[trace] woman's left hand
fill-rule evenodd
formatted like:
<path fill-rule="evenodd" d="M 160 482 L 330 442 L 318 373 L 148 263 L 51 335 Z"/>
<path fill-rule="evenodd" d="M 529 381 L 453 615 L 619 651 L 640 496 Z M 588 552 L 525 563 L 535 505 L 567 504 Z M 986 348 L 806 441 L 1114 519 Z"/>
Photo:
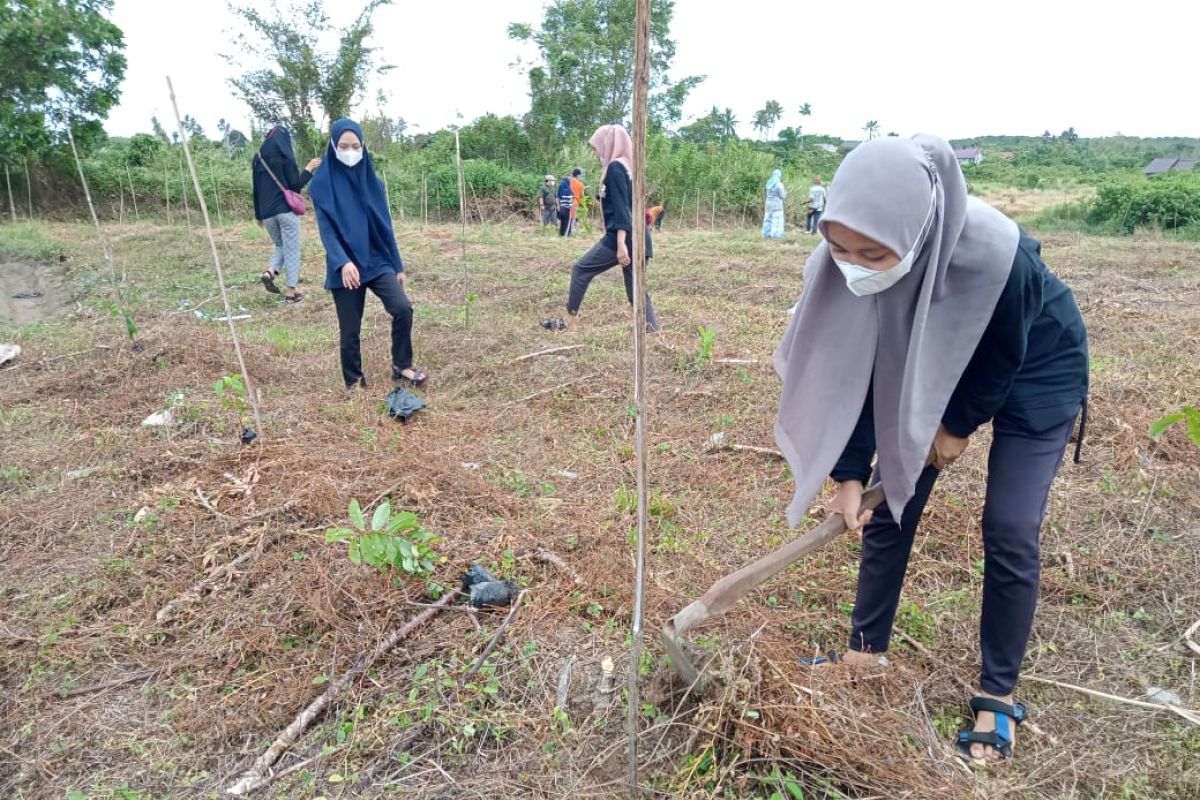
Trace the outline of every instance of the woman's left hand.
<path fill-rule="evenodd" d="M 617 249 L 617 257 L 619 264 L 623 267 L 627 267 L 632 264 L 629 252 L 624 242 L 619 242 Z"/>
<path fill-rule="evenodd" d="M 406 273 L 402 271 L 397 273 L 397 279 L 399 284 L 402 288 L 406 288 L 406 283 L 407 279 L 406 277 Z"/>
<path fill-rule="evenodd" d="M 958 459 L 968 446 L 970 439 L 957 437 L 948 432 L 944 426 L 939 426 L 931 451 L 931 462 L 936 469 L 940 470 L 944 469 Z"/>

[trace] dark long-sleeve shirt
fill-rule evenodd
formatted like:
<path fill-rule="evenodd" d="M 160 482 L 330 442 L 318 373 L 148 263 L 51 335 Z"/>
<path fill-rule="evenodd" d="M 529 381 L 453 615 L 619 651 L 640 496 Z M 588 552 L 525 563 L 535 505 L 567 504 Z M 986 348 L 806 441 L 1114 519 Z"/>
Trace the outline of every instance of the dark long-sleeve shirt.
<path fill-rule="evenodd" d="M 282 191 L 265 169 L 256 154 L 252 160 L 253 196 L 256 219 L 263 220 L 290 211 Z M 277 179 L 288 189 L 299 192 L 307 185 L 312 176 L 307 170 L 299 171 L 294 155 L 290 151 L 290 141 L 286 148 L 276 145 L 273 137 L 265 142 L 260 152 Z"/>
<path fill-rule="evenodd" d="M 951 435 L 966 439 L 981 425 L 1001 414 L 1024 428 L 1037 433 L 1059 423 L 1076 410 L 1088 392 L 1088 358 L 1085 326 L 1070 289 L 1048 269 L 1040 257 L 1041 243 L 1022 233 L 1010 274 L 990 320 L 943 413 L 942 424 Z M 875 449 L 873 392 L 869 390 L 858 422 L 831 476 L 836 481 L 869 479 Z"/>
<path fill-rule="evenodd" d="M 632 220 L 632 181 L 628 170 L 619 162 L 612 162 L 609 166 L 604 178 L 604 190 L 601 200 L 605 229 L 605 234 L 602 240 L 606 246 L 613 250 L 617 250 L 617 231 L 623 230 L 627 233 L 626 242 L 628 247 L 632 248 L 631 235 L 633 229 Z M 653 245 L 648 229 L 645 236 L 647 258 L 653 258 Z"/>

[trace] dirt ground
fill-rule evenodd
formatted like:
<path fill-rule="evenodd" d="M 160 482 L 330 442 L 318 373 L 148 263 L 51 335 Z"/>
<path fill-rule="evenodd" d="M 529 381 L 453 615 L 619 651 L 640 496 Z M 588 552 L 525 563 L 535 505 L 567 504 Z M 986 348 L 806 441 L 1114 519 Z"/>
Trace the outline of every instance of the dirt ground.
<path fill-rule="evenodd" d="M 246 224 L 218 234 L 246 360 L 264 421 L 252 446 L 237 442 L 246 420 L 214 394 L 214 382 L 237 371 L 202 230 L 149 224 L 107 227 L 139 330 L 132 346 L 116 313 L 93 229 L 60 223 L 23 231 L 68 258 L 75 301 L 66 314 L 3 332 L 25 350 L 0 383 L 0 796 L 18 798 L 217 798 L 300 712 L 388 634 L 431 603 L 425 582 L 354 565 L 324 531 L 345 524 L 352 498 L 370 511 L 386 498 L 440 536 L 434 580 L 449 587 L 472 561 L 527 590 L 499 646 L 472 672 L 506 613 L 445 610 L 354 680 L 280 759 L 265 798 L 593 798 L 625 796 L 625 692 L 632 593 L 634 461 L 629 317 L 618 273 L 601 276 L 586 299 L 580 333 L 548 334 L 536 321 L 561 311 L 570 264 L 592 241 L 541 236 L 533 227 L 471 227 L 465 264 L 456 228 L 402 228 L 398 239 L 411 275 L 417 364 L 433 376 L 419 392 L 429 407 L 403 426 L 379 411 L 389 379 L 388 318 L 372 299 L 363 325 L 368 391 L 348 400 L 340 386 L 333 304 L 320 287 L 324 258 L 306 217 L 303 303 L 286 307 L 256 281 L 270 247 L 263 232 Z M 868 675 L 802 666 L 799 657 L 843 646 L 855 587 L 858 543 L 849 535 L 789 569 L 693 638 L 715 677 L 700 698 L 686 699 L 656 639 L 659 626 L 719 577 L 791 537 L 782 516 L 792 487 L 783 463 L 751 452 L 703 452 L 714 432 L 734 443 L 770 447 L 779 386 L 769 363 L 815 239 L 791 230 L 783 242 L 763 242 L 753 231 L 665 231 L 657 237 L 649 284 L 664 327 L 649 352 L 651 533 L 640 717 L 640 774 L 650 796 L 685 798 L 1192 798 L 1200 796 L 1200 727 L 1168 709 L 1105 701 L 1049 680 L 1136 700 L 1160 688 L 1199 708 L 1198 662 L 1182 635 L 1200 616 L 1200 453 L 1177 426 L 1156 445 L 1146 428 L 1181 403 L 1200 400 L 1200 246 L 1147 236 L 1115 240 L 1056 234 L 1045 239 L 1046 262 L 1074 288 L 1092 337 L 1091 417 L 1081 465 L 1065 463 L 1051 498 L 1043 535 L 1042 598 L 1019 695 L 1033 710 L 1012 766 L 974 775 L 950 753 L 978 667 L 976 640 L 982 566 L 979 522 L 988 434 L 985 429 L 933 492 L 910 565 L 889 672 Z M 171 407 L 173 426 L 142 427 L 144 417 Z M 701 346 L 700 325 L 714 331 L 711 362 Z"/>

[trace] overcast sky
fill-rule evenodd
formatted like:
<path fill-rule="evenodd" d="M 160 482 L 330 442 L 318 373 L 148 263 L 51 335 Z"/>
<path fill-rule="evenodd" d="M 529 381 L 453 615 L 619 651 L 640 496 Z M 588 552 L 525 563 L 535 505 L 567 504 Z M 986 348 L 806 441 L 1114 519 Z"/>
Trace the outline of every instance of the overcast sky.
<path fill-rule="evenodd" d="M 787 113 L 779 127 L 803 124 L 806 131 L 861 139 L 864 122 L 877 119 L 883 132 L 931 132 L 953 139 L 988 134 L 1037 134 L 1074 127 L 1080 135 L 1200 136 L 1195 33 L 1200 25 L 1200 4 L 1192 0 L 1148 0 L 1107 10 L 1093 0 L 1011 0 L 972 11 L 970 3 L 939 0 L 905 3 L 892 0 L 738 0 L 677 0 L 672 32 L 678 44 L 672 76 L 707 75 L 685 107 L 685 123 L 715 106 L 732 108 L 748 137 L 753 113 L 769 99 L 781 101 Z M 519 115 L 528 109 L 527 80 L 512 64 L 536 54 L 506 37 L 508 22 L 538 23 L 545 0 L 398 0 L 377 12 L 374 42 L 382 61 L 396 68 L 377 79 L 367 107 L 374 110 L 374 89 L 381 88 L 390 96 L 385 111 L 409 121 L 410 131 L 430 131 L 489 112 Z M 230 52 L 237 23 L 223 0 L 115 0 L 113 19 L 125 34 L 129 61 L 120 104 L 105 126 L 116 136 L 148 131 L 152 114 L 174 127 L 164 77 L 171 74 L 183 113 L 194 116 L 214 136 L 219 117 L 248 132 L 248 109 L 232 95 L 226 80 L 234 72 L 220 55 Z M 343 0 L 351 22 L 361 3 Z M 806 101 L 814 113 L 806 121 L 796 111 Z"/>

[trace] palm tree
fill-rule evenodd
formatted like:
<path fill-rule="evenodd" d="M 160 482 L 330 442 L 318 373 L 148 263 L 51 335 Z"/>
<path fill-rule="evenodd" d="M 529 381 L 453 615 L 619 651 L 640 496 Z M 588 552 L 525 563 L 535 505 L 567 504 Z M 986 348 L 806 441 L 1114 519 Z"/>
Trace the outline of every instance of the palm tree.
<path fill-rule="evenodd" d="M 775 126 L 782 118 L 784 112 L 781 104 L 773 99 L 766 102 L 763 110 L 766 115 L 768 138 L 772 137 Z"/>
<path fill-rule="evenodd" d="M 756 111 L 752 123 L 752 127 L 759 132 L 764 132 L 772 125 L 765 109 Z"/>
<path fill-rule="evenodd" d="M 871 120 L 863 126 L 863 130 L 867 135 L 868 140 L 874 139 L 878 134 L 880 127 L 879 123 L 875 120 Z"/>
<path fill-rule="evenodd" d="M 716 115 L 715 119 L 717 123 L 717 127 L 720 132 L 722 137 L 728 139 L 737 139 L 737 134 L 736 130 L 739 123 L 731 109 L 726 107 L 723 113 Z"/>
<path fill-rule="evenodd" d="M 798 109 L 801 116 L 807 117 L 812 115 L 811 106 L 807 101 Z M 800 135 L 800 147 L 804 148 L 804 141 L 802 133 L 802 129 L 800 126 L 796 126 L 797 134 Z"/>

